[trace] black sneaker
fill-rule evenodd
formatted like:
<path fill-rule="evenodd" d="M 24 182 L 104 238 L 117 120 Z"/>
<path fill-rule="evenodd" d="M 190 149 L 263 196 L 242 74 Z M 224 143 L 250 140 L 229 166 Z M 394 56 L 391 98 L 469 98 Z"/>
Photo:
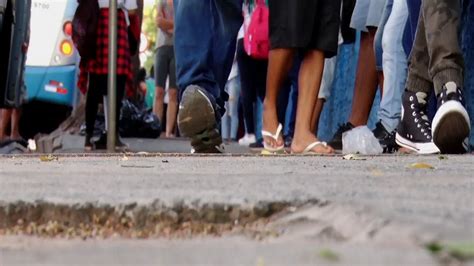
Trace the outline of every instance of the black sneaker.
<path fill-rule="evenodd" d="M 260 139 L 256 141 L 256 142 L 249 145 L 249 148 L 253 149 L 257 149 L 264 148 L 263 141 L 263 139 Z"/>
<path fill-rule="evenodd" d="M 107 149 L 107 132 L 102 132 L 100 135 L 99 139 L 94 142 L 93 143 L 93 148 L 97 150 L 103 150 Z M 117 135 L 116 144 L 116 149 L 119 150 L 124 150 L 129 147 L 128 146 L 128 145 L 122 142 L 120 136 Z"/>
<path fill-rule="evenodd" d="M 396 138 L 396 143 L 402 147 L 409 149 L 421 154 L 430 154 L 439 153 L 438 147 L 434 144 L 431 133 L 431 124 L 426 114 L 427 102 L 427 94 L 422 92 L 415 93 L 409 91 L 405 91 L 402 97 L 402 104 L 401 121 L 397 129 Z"/>
<path fill-rule="evenodd" d="M 221 117 L 221 113 L 215 101 L 214 97 L 198 86 L 194 85 L 189 85 L 183 93 L 182 99 L 180 103 L 177 122 L 178 124 L 179 130 L 183 136 L 191 138 L 191 145 L 193 148 L 193 153 L 223 153 L 222 138 L 219 129 L 219 125 Z"/>
<path fill-rule="evenodd" d="M 353 129 L 354 129 L 354 126 L 349 122 L 340 125 L 338 129 L 334 135 L 332 139 L 328 144 L 328 145 L 332 147 L 336 150 L 342 150 L 342 139 L 343 133 L 344 133 Z"/>
<path fill-rule="evenodd" d="M 385 153 L 393 153 L 397 151 L 398 150 L 398 146 L 396 143 L 395 139 L 396 131 L 388 132 L 380 120 L 376 125 L 376 128 L 372 131 L 374 135 L 379 141 L 380 145 L 382 146 L 384 154 Z"/>
<path fill-rule="evenodd" d="M 471 128 L 469 116 L 463 104 L 464 101 L 461 89 L 453 82 L 448 82 L 443 88 L 442 92 L 437 96 L 438 100 L 438 109 L 432 123 L 433 127 L 432 132 L 434 142 L 439 148 L 442 153 L 455 154 L 460 154 L 468 152 L 468 140 Z"/>

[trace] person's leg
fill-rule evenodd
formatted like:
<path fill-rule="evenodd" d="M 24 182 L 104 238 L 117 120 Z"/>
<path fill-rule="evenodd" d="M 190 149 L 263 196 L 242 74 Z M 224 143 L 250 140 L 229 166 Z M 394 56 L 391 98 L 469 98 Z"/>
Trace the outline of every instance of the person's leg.
<path fill-rule="evenodd" d="M 383 51 L 383 67 L 385 74 L 385 84 L 379 111 L 378 117 L 385 129 L 389 132 L 394 132 L 400 120 L 401 112 L 401 98 L 405 85 L 407 74 L 408 61 L 403 48 L 403 33 L 400 29 L 406 25 L 408 16 L 408 11 L 406 1 L 394 1 L 393 8 L 390 17 L 386 25 L 382 41 Z"/>
<path fill-rule="evenodd" d="M 230 116 L 229 114 L 230 110 L 229 105 L 229 101 L 225 103 L 225 107 L 226 111 L 222 117 L 221 120 L 221 135 L 224 141 L 230 141 Z"/>
<path fill-rule="evenodd" d="M 233 56 L 234 56 L 237 34 L 242 24 L 242 0 L 180 0 L 175 2 L 175 51 L 177 74 L 177 84 L 181 93 L 190 85 L 197 85 L 209 92 L 216 100 L 221 98 L 221 92 L 224 88 L 231 69 Z"/>
<path fill-rule="evenodd" d="M 230 118 L 230 137 L 232 141 L 236 140 L 238 131 L 239 124 L 238 107 L 241 87 L 240 86 L 240 77 L 236 77 L 230 81 L 229 94 L 229 108 L 228 110 Z"/>
<path fill-rule="evenodd" d="M 323 51 L 312 50 L 307 52 L 300 68 L 299 81 L 298 103 L 294 138 L 291 147 L 292 153 L 303 153 L 309 144 L 319 141 L 317 139 L 312 131 L 311 126 L 313 118 L 313 111 L 315 108 L 322 77 L 325 57 Z M 319 145 L 314 147 L 312 151 L 318 153 L 329 153 L 333 152 L 333 148 Z"/>
<path fill-rule="evenodd" d="M 98 110 L 99 103 L 102 99 L 102 96 L 100 92 L 98 87 L 99 83 L 98 79 L 98 75 L 90 74 L 89 81 L 88 92 L 87 90 L 86 101 L 85 114 L 86 126 L 85 149 L 89 150 L 92 149 L 91 139 L 93 135 L 95 127 L 95 123 Z"/>
<path fill-rule="evenodd" d="M 298 79 L 296 76 L 296 80 L 293 80 L 289 97 L 289 105 L 287 108 L 288 113 L 287 116 L 288 121 L 287 124 L 287 129 L 285 133 L 285 146 L 290 148 L 294 135 L 296 120 L 297 105 L 298 97 Z"/>
<path fill-rule="evenodd" d="M 408 9 L 405 1 L 395 1 L 391 7 L 391 12 L 384 29 L 382 40 L 383 53 L 382 57 L 383 63 L 383 70 L 385 74 L 384 88 L 378 114 L 378 121 L 373 132 L 374 136 L 378 139 L 383 148 L 385 153 L 391 153 L 397 150 L 397 146 L 395 140 L 395 130 L 400 120 L 401 114 L 401 105 L 402 95 L 406 81 L 407 69 L 407 58 L 403 48 L 403 36 L 404 32 L 399 29 L 406 27 L 408 15 Z"/>
<path fill-rule="evenodd" d="M 187 0 L 185 1 L 175 1 L 175 53 L 177 73 L 177 82 L 182 98 L 180 105 L 178 117 L 178 124 L 180 131 L 183 135 L 191 138 L 191 144 L 196 152 L 223 152 L 220 148 L 222 141 L 218 128 L 223 109 L 224 102 L 228 99 L 223 91 L 232 66 L 233 59 L 235 52 L 236 38 L 243 21 L 242 12 L 242 0 Z"/>
<path fill-rule="evenodd" d="M 170 54 L 171 59 L 169 62 L 169 85 L 168 94 L 169 100 L 167 108 L 166 137 L 170 138 L 175 136 L 176 123 L 178 108 L 178 91 L 176 83 L 176 71 L 174 54 L 174 50 L 172 48 L 168 51 Z"/>
<path fill-rule="evenodd" d="M 162 123 L 164 116 L 164 98 L 165 94 L 166 82 L 168 76 L 170 63 L 166 54 L 166 47 L 161 47 L 157 49 L 155 60 L 155 78 L 156 83 L 154 113 L 159 119 Z"/>
<path fill-rule="evenodd" d="M 243 112 L 245 128 L 245 133 L 255 135 L 254 107 L 256 99 L 256 89 L 254 77 L 259 74 L 255 74 L 255 68 L 256 62 L 246 54 L 243 43 L 243 39 L 239 39 L 237 47 L 237 59 L 239 70 L 241 87 L 242 103 Z"/>
<path fill-rule="evenodd" d="M 166 136 L 167 138 L 171 138 L 175 137 L 175 130 L 176 122 L 178 107 L 178 90 L 176 89 L 172 89 L 170 88 L 168 92 L 169 101 L 168 104 L 167 108 L 166 131 Z"/>
<path fill-rule="evenodd" d="M 263 124 L 263 103 L 265 98 L 267 82 L 268 64 L 268 60 L 258 60 L 255 66 L 256 68 L 255 72 L 255 76 L 256 84 L 255 82 L 256 94 L 256 98 L 254 110 L 255 130 L 255 134 L 257 141 L 256 146 L 261 147 L 263 146 L 263 138 L 262 134 Z"/>
<path fill-rule="evenodd" d="M 409 56 L 411 52 L 415 38 L 418 22 L 420 15 L 421 0 L 405 0 L 405 1 L 407 5 L 408 13 L 408 17 L 406 26 L 404 31 L 403 44 L 406 55 Z"/>
<path fill-rule="evenodd" d="M 401 121 L 397 127 L 396 140 L 397 144 L 404 148 L 423 154 L 437 153 L 439 150 L 433 142 L 431 131 L 431 124 L 426 114 L 427 106 L 427 102 L 432 89 L 432 81 L 429 74 L 428 68 L 430 61 L 426 39 L 426 34 L 425 23 L 423 17 L 423 11 L 421 11 L 418 25 L 413 46 L 410 54 L 408 72 L 406 85 L 406 89 L 402 97 L 402 108 Z"/>
<path fill-rule="evenodd" d="M 391 15 L 393 7 L 394 0 L 386 0 L 385 4 L 381 18 L 377 30 L 375 37 L 374 44 L 374 50 L 376 61 L 376 66 L 378 79 L 378 83 L 380 87 L 381 91 L 381 95 L 383 95 L 384 82 L 383 59 L 383 54 L 384 52 L 382 44 L 383 37 L 385 33 L 385 28 L 388 21 Z"/>
<path fill-rule="evenodd" d="M 125 94 L 126 87 L 127 81 L 127 76 L 123 75 L 118 75 L 117 78 L 117 85 L 116 90 L 117 88 L 116 103 L 116 115 L 117 113 L 116 120 L 116 125 L 117 133 L 119 132 L 120 122 L 120 114 L 122 106 L 122 102 L 124 98 Z M 117 134 L 117 140 L 119 140 L 119 134 Z"/>
<path fill-rule="evenodd" d="M 378 79 L 375 62 L 375 56 L 373 47 L 375 35 L 377 28 L 371 27 L 368 32 L 362 32 L 357 70 L 354 90 L 352 108 L 349 122 L 354 126 L 361 126 L 367 124 L 368 119 L 376 93 L 378 84 Z"/>
<path fill-rule="evenodd" d="M 9 134 L 7 134 L 7 129 L 10 123 L 11 119 L 12 110 L 7 108 L 3 108 L 5 109 L 0 109 L 1 116 L 0 119 L 0 141 L 3 141 L 9 139 Z"/>
<path fill-rule="evenodd" d="M 460 26 L 462 13 L 460 0 L 438 0 L 426 1 L 422 1 L 422 7 L 425 25 L 427 42 L 430 59 L 429 72 L 432 78 L 436 95 L 438 99 L 438 109 L 433 119 L 432 127 L 433 139 L 435 143 L 440 149 L 442 153 L 465 153 L 468 149 L 468 138 L 470 134 L 470 121 L 469 116 L 464 106 L 463 86 L 464 76 L 464 60 L 459 41 Z"/>
<path fill-rule="evenodd" d="M 266 93 L 264 101 L 263 130 L 274 134 L 277 130 L 279 123 L 277 113 L 277 100 L 280 89 L 290 70 L 294 56 L 295 51 L 291 49 L 284 49 L 281 48 L 277 49 L 270 50 L 267 77 L 267 84 Z M 284 140 L 280 134 L 278 141 L 275 140 L 269 137 L 264 137 L 265 143 L 271 147 L 275 148 L 284 145 Z"/>
<path fill-rule="evenodd" d="M 12 109 L 11 122 L 11 129 L 10 138 L 13 140 L 21 140 L 22 138 L 20 134 L 19 128 L 19 124 L 21 116 L 21 109 L 17 108 L 13 108 L 15 109 Z"/>
<path fill-rule="evenodd" d="M 318 98 L 312 115 L 311 124 L 311 132 L 313 132 L 317 137 L 318 135 L 318 131 L 320 118 L 325 104 L 326 100 L 322 98 Z"/>
<path fill-rule="evenodd" d="M 353 129 L 354 127 L 366 125 L 368 120 L 369 116 L 376 93 L 378 84 L 378 75 L 376 69 L 374 50 L 373 46 L 376 29 L 375 27 L 369 27 L 368 32 L 361 32 L 360 48 L 355 82 L 352 103 L 352 108 L 348 122 L 339 126 L 338 130 L 334 134 L 329 144 L 329 145 L 338 150 L 342 150 L 342 139 L 343 133 Z"/>
<path fill-rule="evenodd" d="M 330 96 L 332 87 L 335 79 L 335 75 L 337 63 L 337 56 L 333 57 L 325 60 L 323 75 L 317 101 L 316 106 L 313 112 L 311 127 L 312 132 L 318 136 L 318 127 L 321 114 L 325 103 Z"/>

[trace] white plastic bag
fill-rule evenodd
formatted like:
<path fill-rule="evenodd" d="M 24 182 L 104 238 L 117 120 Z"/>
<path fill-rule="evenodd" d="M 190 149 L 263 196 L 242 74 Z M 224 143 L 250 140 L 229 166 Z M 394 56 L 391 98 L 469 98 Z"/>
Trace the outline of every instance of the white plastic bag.
<path fill-rule="evenodd" d="M 384 151 L 379 142 L 370 129 L 366 126 L 361 126 L 344 133 L 342 138 L 343 146 L 343 154 L 356 154 L 371 155 L 380 154 Z"/>

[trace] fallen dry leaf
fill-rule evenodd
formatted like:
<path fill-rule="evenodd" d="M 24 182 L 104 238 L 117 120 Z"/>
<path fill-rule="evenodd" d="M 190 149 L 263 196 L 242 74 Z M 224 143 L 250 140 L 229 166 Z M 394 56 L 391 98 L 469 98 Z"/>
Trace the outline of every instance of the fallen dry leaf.
<path fill-rule="evenodd" d="M 43 155 L 39 157 L 41 162 L 46 162 L 57 161 L 59 158 L 56 156 L 54 156 L 50 154 L 48 155 Z"/>
<path fill-rule="evenodd" d="M 371 172 L 372 175 L 376 177 L 380 177 L 384 175 L 384 174 L 381 170 L 377 169 L 372 169 Z"/>
<path fill-rule="evenodd" d="M 435 169 L 435 167 L 429 164 L 425 163 L 414 163 L 410 165 L 409 168 L 416 169 Z"/>
<path fill-rule="evenodd" d="M 334 262 L 339 260 L 339 258 L 338 254 L 333 251 L 328 249 L 324 249 L 319 252 L 319 256 L 324 259 L 330 261 Z"/>

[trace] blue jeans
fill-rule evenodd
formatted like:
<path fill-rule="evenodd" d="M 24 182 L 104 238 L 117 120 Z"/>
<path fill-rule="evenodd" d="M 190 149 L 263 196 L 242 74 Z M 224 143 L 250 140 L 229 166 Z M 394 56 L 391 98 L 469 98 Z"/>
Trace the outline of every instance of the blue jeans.
<path fill-rule="evenodd" d="M 392 13 L 393 5 L 394 0 L 387 0 L 385 4 L 375 37 L 374 44 L 374 49 L 376 61 L 376 67 L 377 71 L 383 71 L 383 55 L 382 40 L 384 33 L 385 29 L 385 25 L 386 25 L 391 13 Z"/>
<path fill-rule="evenodd" d="M 404 90 L 407 76 L 407 70 L 408 62 L 406 54 L 403 48 L 403 30 L 407 22 L 408 16 L 408 10 L 406 1 L 402 0 L 387 0 L 386 7 L 384 13 L 385 25 L 379 27 L 378 35 L 381 36 L 381 41 L 383 53 L 382 56 L 382 64 L 384 75 L 384 86 L 382 98 L 378 114 L 379 119 L 385 128 L 390 132 L 395 130 L 400 120 L 401 114 L 401 97 Z"/>
<path fill-rule="evenodd" d="M 177 84 L 181 95 L 188 85 L 198 85 L 214 96 L 218 104 L 223 106 L 228 97 L 224 90 L 232 65 L 235 52 L 237 34 L 243 22 L 242 11 L 242 0 L 174 0 L 175 16 L 175 49 L 177 80 Z"/>
<path fill-rule="evenodd" d="M 413 45 L 417 28 L 420 11 L 421 4 L 421 0 L 406 0 L 409 14 L 407 23 L 405 29 L 404 33 L 403 42 L 404 49 L 408 57 L 411 52 Z"/>
<path fill-rule="evenodd" d="M 226 90 L 229 95 L 229 99 L 225 105 L 226 109 L 226 112 L 222 118 L 221 124 L 222 130 L 222 137 L 225 139 L 229 139 L 236 140 L 239 124 L 239 119 L 238 108 L 240 92 L 241 91 L 240 78 L 238 75 L 237 77 L 233 78 L 227 82 L 226 86 Z"/>

